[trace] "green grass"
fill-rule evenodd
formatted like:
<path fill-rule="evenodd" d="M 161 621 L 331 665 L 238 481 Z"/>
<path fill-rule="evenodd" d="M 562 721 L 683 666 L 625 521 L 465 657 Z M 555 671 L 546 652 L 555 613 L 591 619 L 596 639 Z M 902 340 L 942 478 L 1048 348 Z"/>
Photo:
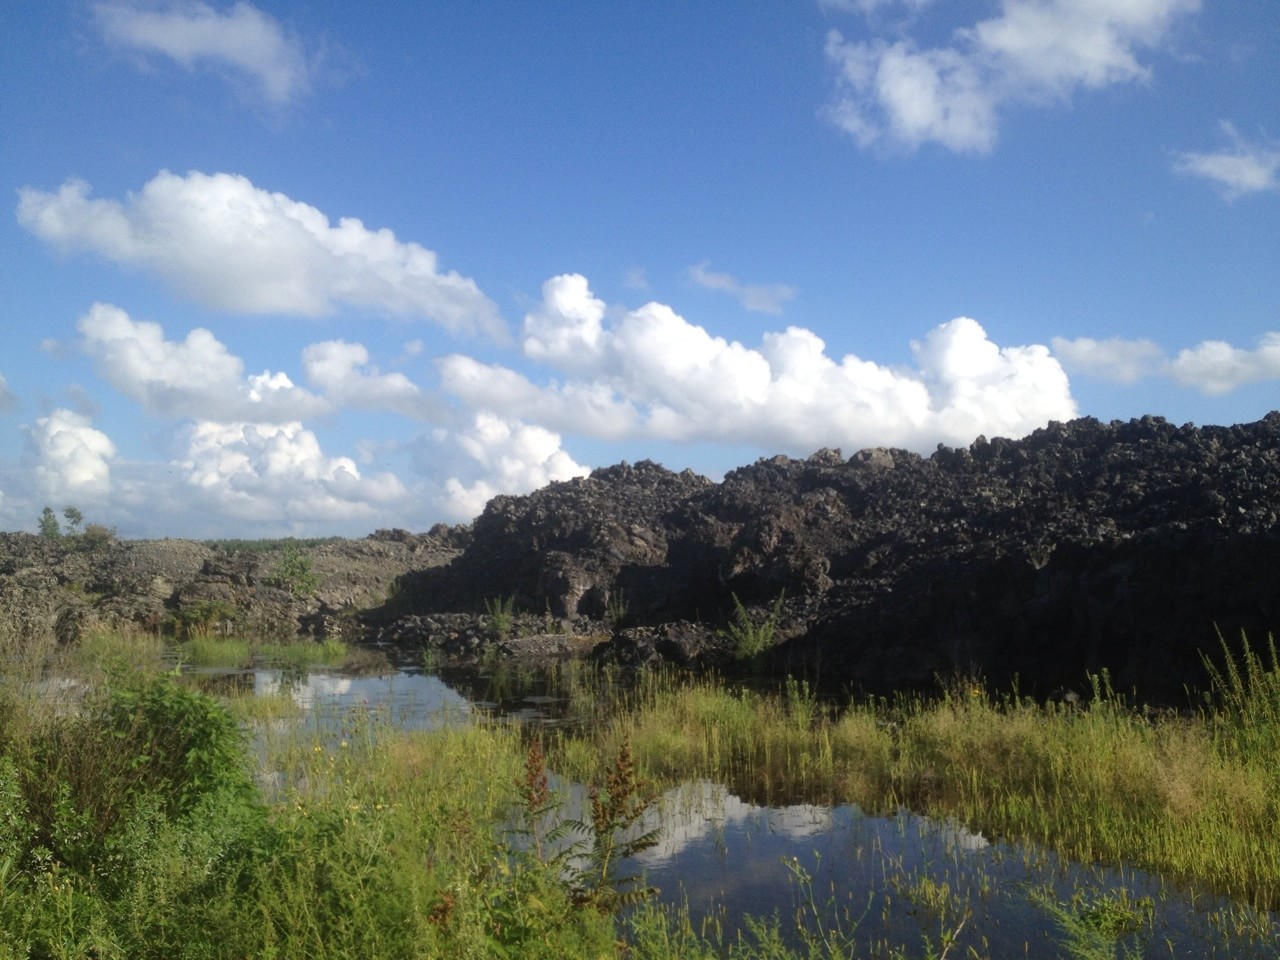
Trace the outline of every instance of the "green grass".
<path fill-rule="evenodd" d="M 642 887 L 612 871 L 627 840 L 607 838 L 644 806 L 654 787 L 705 777 L 759 802 L 855 802 L 870 810 L 910 809 L 956 820 L 989 836 L 1030 839 L 1075 860 L 1128 864 L 1230 896 L 1243 906 L 1220 917 L 1228 937 L 1267 937 L 1255 911 L 1280 904 L 1280 779 L 1274 753 L 1280 716 L 1280 673 L 1273 648 L 1228 647 L 1213 660 L 1213 684 L 1196 716 L 1146 715 L 1097 681 L 1094 696 L 1076 708 L 989 695 L 978 683 L 952 682 L 940 695 L 832 706 L 795 681 L 770 694 L 734 688 L 714 679 L 651 672 L 630 683 L 576 664 L 564 668 L 558 683 L 578 722 L 543 733 L 548 767 L 595 787 L 592 811 L 608 840 L 587 850 L 594 872 L 572 871 L 515 827 L 554 809 L 523 731 L 498 721 L 417 733 L 389 729 L 375 714 L 352 719 L 338 739 L 316 728 L 260 723 L 256 749 L 248 752 L 240 723 L 289 715 L 284 705 L 213 700 L 163 671 L 163 648 L 153 638 L 100 635 L 75 652 L 30 648 L 0 666 L 0 803 L 0 957 L 662 957 L 853 957 L 853 918 L 833 916 L 798 871 L 796 921 L 750 919 L 731 940 L 691 925 L 687 913 L 643 903 Z M 1103 956 L 1141 931 L 1148 906 L 1122 892 L 1041 903 L 1070 956 Z M 970 914 L 943 879 L 905 876 L 894 890 L 937 921 L 926 950 L 945 957 Z M 92 688 L 74 709 L 54 703 L 20 678 L 36 678 L 36 658 L 75 656 Z M 210 657 L 265 650 L 200 647 Z M 640 905 L 624 915 L 610 909 L 636 900 Z M 266 773 L 274 785 L 268 795 L 256 785 Z M 905 955 L 890 944 L 878 956 Z"/>
<path fill-rule="evenodd" d="M 589 777 L 624 738 L 631 742 L 641 773 L 668 784 L 693 777 L 721 782 L 740 796 L 759 802 L 855 803 L 870 811 L 909 810 L 957 820 L 988 835 L 1037 843 L 1079 862 L 1128 863 L 1267 910 L 1280 906 L 1280 753 L 1280 675 L 1271 653 L 1264 659 L 1246 649 L 1237 655 L 1230 652 L 1198 716 L 1149 715 L 1125 703 L 1099 678 L 1094 698 L 1076 709 L 1017 697 L 991 698 L 977 683 L 955 684 L 940 697 L 859 703 L 837 710 L 816 701 L 803 686 L 792 683 L 780 694 L 769 695 L 675 674 L 651 673 L 627 688 L 580 674 L 576 681 L 594 692 L 571 693 L 569 699 L 592 703 L 590 719 L 555 734 L 551 762 L 572 777 Z"/>
<path fill-rule="evenodd" d="M 220 666 L 235 667 L 258 666 L 300 669 L 319 666 L 340 667 L 352 659 L 354 651 L 345 644 L 335 640 L 264 643 L 235 638 L 196 637 L 175 646 L 175 650 L 181 662 L 198 666 Z"/>

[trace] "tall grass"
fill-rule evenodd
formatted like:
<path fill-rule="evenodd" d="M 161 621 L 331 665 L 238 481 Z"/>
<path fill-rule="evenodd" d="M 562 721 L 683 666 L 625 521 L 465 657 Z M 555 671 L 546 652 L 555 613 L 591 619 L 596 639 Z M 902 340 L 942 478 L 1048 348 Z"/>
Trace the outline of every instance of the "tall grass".
<path fill-rule="evenodd" d="M 552 763 L 572 776 L 587 776 L 626 738 L 644 775 L 669 783 L 693 777 L 714 780 L 755 802 L 851 802 L 876 812 L 904 806 L 918 812 L 952 818 L 1000 837 L 1036 842 L 1074 860 L 1124 863 L 1153 870 L 1265 909 L 1280 903 L 1280 675 L 1272 646 L 1265 658 L 1246 649 L 1218 668 L 1205 708 L 1197 716 L 1149 715 L 1112 692 L 1104 676 L 1095 678 L 1093 696 L 1084 705 L 1043 704 L 1017 697 L 991 698 L 978 683 L 954 683 L 939 696 L 868 702 L 833 709 L 793 682 L 778 694 L 755 693 L 715 681 L 654 672 L 628 688 L 603 683 L 593 697 L 578 691 L 571 698 L 595 701 L 591 722 L 563 728 L 552 740 Z"/>
<path fill-rule="evenodd" d="M 730 944 L 689 927 L 687 915 L 643 905 L 621 917 L 596 908 L 622 900 L 584 894 L 562 864 L 512 840 L 522 809 L 546 804 L 525 731 L 497 721 L 416 733 L 391 730 L 374 716 L 353 720 L 337 738 L 330 729 L 264 726 L 253 761 L 227 708 L 161 671 L 157 653 L 102 636 L 89 644 L 114 666 L 85 674 L 91 687 L 76 709 L 57 708 L 33 684 L 0 684 L 0 957 L 613 957 L 625 952 L 630 957 L 845 957 L 853 941 L 814 924 L 797 954 L 777 922 L 754 921 Z M 976 682 L 952 682 L 937 696 L 833 706 L 794 681 L 769 694 L 734 688 L 712 678 L 650 672 L 631 682 L 577 665 L 561 673 L 562 695 L 580 721 L 543 731 L 547 765 L 563 776 L 598 785 L 595 799 L 633 794 L 621 784 L 707 778 L 755 801 L 853 802 L 874 810 L 907 806 L 1007 838 L 1028 838 L 1073 858 L 1143 866 L 1265 909 L 1280 905 L 1280 779 L 1275 772 L 1280 676 L 1273 643 L 1260 652 L 1224 650 L 1198 715 L 1147 715 L 1096 679 L 1092 697 L 1075 707 L 990 695 Z M 600 821 L 621 824 L 636 810 L 611 800 Z M 618 849 L 597 846 L 599 876 L 609 880 Z M 928 948 L 942 956 L 962 916 Z M 1095 904 L 1062 916 L 1094 922 Z M 20 663 L 0 666 L 2 674 L 36 676 Z M 254 784 L 268 775 L 273 786 L 268 795 Z"/>

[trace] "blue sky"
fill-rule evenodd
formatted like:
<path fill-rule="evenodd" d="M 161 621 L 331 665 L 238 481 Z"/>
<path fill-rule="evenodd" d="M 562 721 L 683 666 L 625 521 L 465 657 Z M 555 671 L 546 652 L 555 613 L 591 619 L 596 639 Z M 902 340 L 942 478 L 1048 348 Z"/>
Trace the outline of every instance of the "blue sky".
<path fill-rule="evenodd" d="M 715 476 L 760 456 L 884 445 L 928 451 L 985 436 L 1022 436 L 1053 419 L 1155 415 L 1200 424 L 1253 421 L 1280 404 L 1280 11 L 1274 0 L 795 0 L 788 2 L 211 3 L 104 1 L 4 5 L 0 172 L 10 208 L 0 227 L 0 529 L 34 529 L 41 507 L 71 505 L 128 536 L 347 535 L 470 519 L 496 493 L 520 493 L 621 460 L 651 459 Z"/>

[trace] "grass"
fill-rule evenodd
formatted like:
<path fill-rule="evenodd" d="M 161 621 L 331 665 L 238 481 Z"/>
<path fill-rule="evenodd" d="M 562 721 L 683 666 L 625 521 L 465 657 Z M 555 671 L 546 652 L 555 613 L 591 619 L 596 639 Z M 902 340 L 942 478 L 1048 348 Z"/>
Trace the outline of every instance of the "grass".
<path fill-rule="evenodd" d="M 1096 680 L 1093 696 L 1076 708 L 989 695 L 979 683 L 954 681 L 939 695 L 833 706 L 793 680 L 774 692 L 752 692 L 706 677 L 650 672 L 631 682 L 575 664 L 564 668 L 559 691 L 579 721 L 542 732 L 536 755 L 525 731 L 497 720 L 416 733 L 391 729 L 374 714 L 355 718 L 340 732 L 264 722 L 251 755 L 239 723 L 288 716 L 284 705 L 214 700 L 166 673 L 162 645 L 149 637 L 93 636 L 76 652 L 90 688 L 75 710 L 54 703 L 31 684 L 52 648 L 8 646 L 0 682 L 0 958 L 23 957 L 703 957 L 772 958 L 856 956 L 857 916 L 832 911 L 797 865 L 795 922 L 749 918 L 732 940 L 693 926 L 687 912 L 645 903 L 643 883 L 618 870 L 647 808 L 655 787 L 705 777 L 759 802 L 853 802 L 877 811 L 909 807 L 995 836 L 1030 839 L 1075 860 L 1125 863 L 1231 896 L 1241 907 L 1221 917 L 1226 935 L 1266 941 L 1270 924 L 1258 912 L 1280 904 L 1280 780 L 1275 764 L 1280 687 L 1275 648 L 1224 647 L 1213 663 L 1211 688 L 1194 716 L 1147 715 Z M 1109 956 L 1141 936 L 1150 905 L 1121 892 L 1040 901 L 1068 956 Z M 878 956 L 958 956 L 957 935 L 971 919 L 965 904 L 945 879 L 914 875 L 895 888 L 936 925 L 914 953 L 886 944 Z M 551 832 L 565 826 L 545 776 L 547 767 L 589 785 L 587 846 L 576 868 L 550 849 Z M 202 655 L 261 655 L 264 648 L 208 646 Z M 274 785 L 269 795 L 255 785 L 265 773 Z"/>
<path fill-rule="evenodd" d="M 953 819 L 991 835 L 1043 845 L 1074 861 L 1130 864 L 1269 910 L 1280 905 L 1280 775 L 1275 744 L 1280 743 L 1280 670 L 1245 647 L 1242 653 L 1225 652 L 1225 665 L 1197 716 L 1149 715 L 1125 703 L 1098 677 L 1093 698 L 1079 708 L 1015 697 L 991 698 L 978 683 L 955 683 L 942 696 L 859 703 L 838 710 L 818 702 L 803 685 L 792 682 L 779 694 L 764 694 L 672 674 L 647 674 L 629 688 L 602 682 L 595 694 L 573 693 L 572 697 L 594 703 L 591 720 L 556 733 L 550 751 L 553 764 L 575 778 L 598 774 L 600 759 L 629 740 L 641 772 L 665 784 L 696 777 L 723 783 L 742 797 L 763 803 L 793 802 L 855 803 L 872 812 L 904 808 Z"/>
<path fill-rule="evenodd" d="M 174 649 L 182 662 L 198 666 L 260 666 L 303 669 L 317 666 L 340 667 L 355 659 L 360 659 L 360 652 L 337 640 L 265 643 L 233 638 L 196 637 L 177 645 Z"/>

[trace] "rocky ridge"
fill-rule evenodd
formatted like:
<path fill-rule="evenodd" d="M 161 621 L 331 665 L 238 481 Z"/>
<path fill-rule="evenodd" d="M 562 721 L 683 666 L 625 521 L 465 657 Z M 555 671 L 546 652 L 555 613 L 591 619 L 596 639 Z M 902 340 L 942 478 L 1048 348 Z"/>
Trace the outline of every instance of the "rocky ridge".
<path fill-rule="evenodd" d="M 1107 668 L 1118 687 L 1174 696 L 1201 675 L 1201 651 L 1217 649 L 1216 630 L 1233 639 L 1244 629 L 1261 642 L 1280 620 L 1280 412 L 1255 423 L 1226 427 L 1176 426 L 1156 417 L 1106 424 L 1090 418 L 1050 425 L 1019 441 L 979 438 L 967 448 L 941 448 L 927 458 L 902 450 L 820 451 L 805 460 L 776 456 L 730 472 L 720 484 L 648 463 L 619 465 L 521 497 L 496 497 L 473 525 L 468 547 L 450 564 L 406 578 L 417 611 L 477 609 L 486 597 L 513 596 L 517 608 L 565 618 L 606 618 L 611 604 L 626 608 L 621 631 L 599 654 L 637 663 L 656 656 L 686 662 L 718 662 L 727 655 L 715 632 L 730 618 L 735 597 L 759 611 L 785 595 L 775 666 L 875 688 L 928 683 L 939 673 L 972 672 L 1041 692 Z"/>
<path fill-rule="evenodd" d="M 307 551 L 320 582 L 314 596 L 297 597 L 271 583 L 274 556 L 246 556 L 179 541 L 122 543 L 90 563 L 63 542 L 0 534 L 0 598 L 13 625 L 43 626 L 69 638 L 86 617 L 154 624 L 213 599 L 235 607 L 235 628 L 331 635 L 434 649 L 449 656 L 580 652 L 585 637 L 606 635 L 594 655 L 632 665 L 660 658 L 688 664 L 723 663 L 733 655 L 723 633 L 738 600 L 760 616 L 782 597 L 776 641 L 755 666 L 803 673 L 831 682 L 881 688 L 928 683 L 939 673 L 980 673 L 1000 684 L 1017 677 L 1026 692 L 1044 692 L 1106 667 L 1118 687 L 1166 697 L 1199 680 L 1202 654 L 1243 630 L 1261 641 L 1280 619 L 1280 412 L 1254 423 L 1227 427 L 1176 426 L 1156 417 L 1106 424 L 1090 419 L 1052 424 L 1019 441 L 979 438 L 966 448 L 941 447 L 929 458 L 897 449 L 818 452 L 804 460 L 774 456 L 730 472 L 721 483 L 647 462 L 614 466 L 522 496 L 496 497 L 469 528 L 437 528 L 423 535 L 384 531 L 363 540 L 330 542 Z M 501 599 L 518 614 L 504 626 L 483 611 Z"/>
<path fill-rule="evenodd" d="M 191 626 L 201 631 L 276 638 L 293 635 L 361 639 L 365 630 L 354 614 L 394 601 L 399 576 L 453 560 L 467 539 L 466 529 L 440 526 L 423 535 L 385 529 L 360 540 L 333 540 L 300 549 L 314 578 L 314 588 L 299 592 L 281 572 L 288 541 L 261 551 L 176 539 L 131 541 L 110 539 L 91 544 L 77 535 L 48 539 L 21 533 L 0 533 L 0 641 L 53 635 L 61 642 L 75 642 L 87 629 L 126 625 L 156 632 L 179 632 Z"/>

